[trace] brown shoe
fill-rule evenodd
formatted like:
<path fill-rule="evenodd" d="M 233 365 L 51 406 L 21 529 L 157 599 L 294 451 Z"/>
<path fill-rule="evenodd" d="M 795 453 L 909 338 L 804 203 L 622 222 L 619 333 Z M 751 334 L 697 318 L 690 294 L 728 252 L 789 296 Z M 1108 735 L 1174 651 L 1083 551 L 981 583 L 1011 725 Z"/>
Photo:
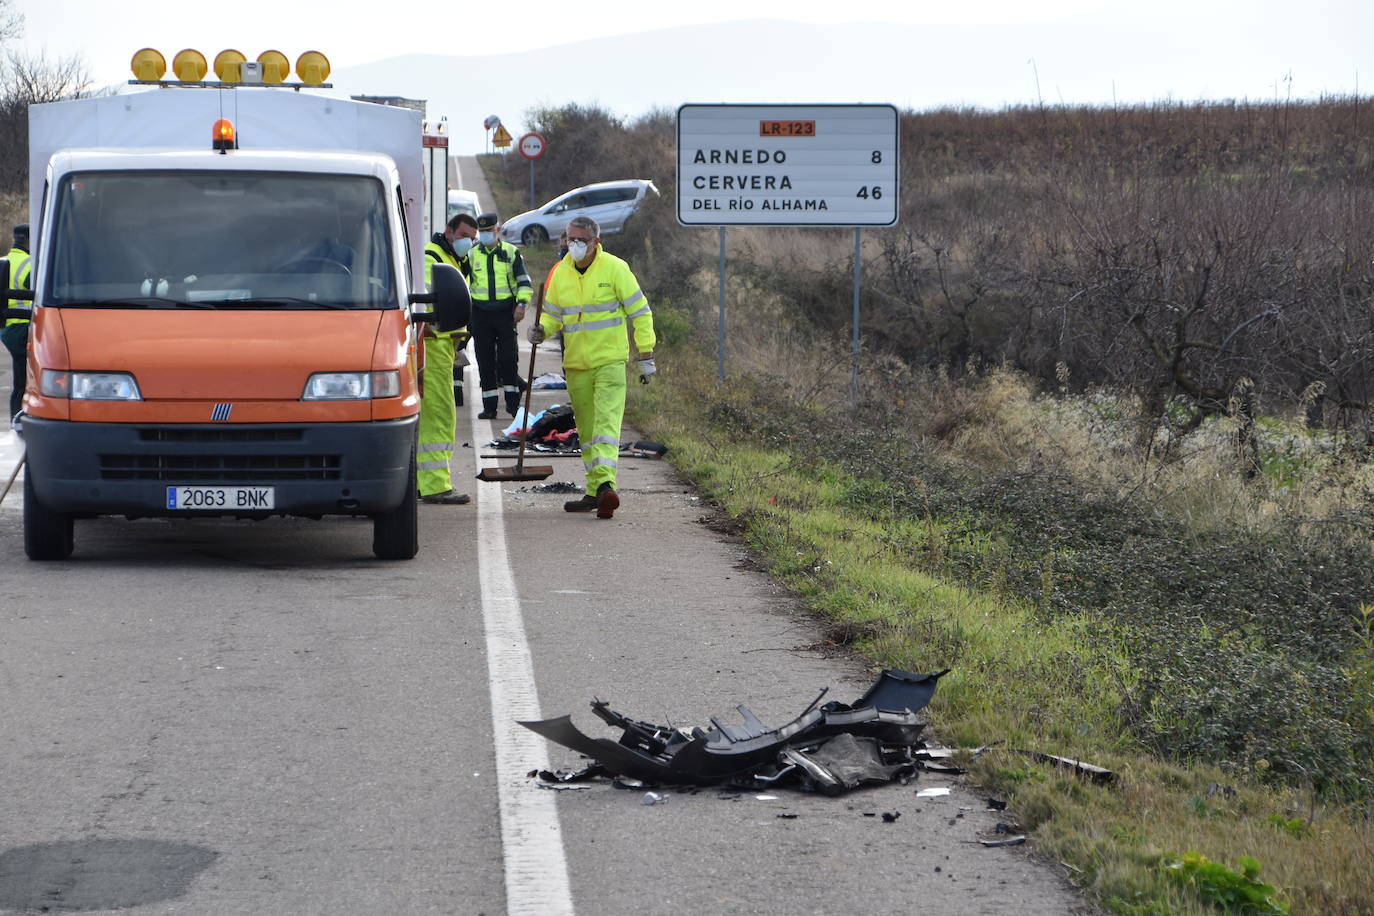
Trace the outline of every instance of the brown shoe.
<path fill-rule="evenodd" d="M 606 482 L 599 487 L 596 497 L 596 514 L 598 518 L 607 519 L 612 518 L 620 503 L 617 492 L 610 483 Z"/>
<path fill-rule="evenodd" d="M 598 508 L 598 499 L 595 495 L 589 494 L 585 494 L 576 500 L 565 501 L 564 506 L 565 511 L 570 512 L 588 512 Z"/>

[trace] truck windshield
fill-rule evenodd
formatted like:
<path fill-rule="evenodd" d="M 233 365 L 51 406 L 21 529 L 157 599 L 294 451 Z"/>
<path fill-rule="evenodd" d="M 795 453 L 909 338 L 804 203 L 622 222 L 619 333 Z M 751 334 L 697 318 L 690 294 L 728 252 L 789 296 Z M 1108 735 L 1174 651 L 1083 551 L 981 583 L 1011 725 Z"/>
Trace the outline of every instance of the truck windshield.
<path fill-rule="evenodd" d="M 59 186 L 45 304 L 66 307 L 357 309 L 389 308 L 398 306 L 383 184 L 366 176 L 261 172 L 125 171 L 73 173 Z"/>

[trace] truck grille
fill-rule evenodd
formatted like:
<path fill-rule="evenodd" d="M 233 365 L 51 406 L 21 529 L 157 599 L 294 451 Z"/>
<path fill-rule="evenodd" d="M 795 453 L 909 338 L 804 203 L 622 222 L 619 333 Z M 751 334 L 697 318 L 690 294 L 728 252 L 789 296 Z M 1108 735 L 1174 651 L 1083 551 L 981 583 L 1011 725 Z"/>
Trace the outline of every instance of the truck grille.
<path fill-rule="evenodd" d="M 157 480 L 178 483 L 215 482 L 238 482 L 267 483 L 276 481 L 337 480 L 341 477 L 342 457 L 337 455 L 99 455 L 100 475 L 102 480 Z"/>
<path fill-rule="evenodd" d="M 304 432 L 302 428 L 282 427 L 221 428 L 217 429 L 156 427 L 138 429 L 139 441 L 186 442 L 266 442 L 301 441 Z"/>

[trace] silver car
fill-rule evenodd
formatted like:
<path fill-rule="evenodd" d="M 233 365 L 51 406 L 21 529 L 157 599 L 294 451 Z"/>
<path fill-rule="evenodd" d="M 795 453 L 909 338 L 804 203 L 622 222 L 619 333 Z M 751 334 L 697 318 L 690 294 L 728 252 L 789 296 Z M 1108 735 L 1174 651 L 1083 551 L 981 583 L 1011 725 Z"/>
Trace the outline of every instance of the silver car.
<path fill-rule="evenodd" d="M 512 243 L 526 245 L 537 244 L 560 235 L 572 219 L 579 216 L 587 216 L 597 221 L 603 235 L 621 232 L 626 221 L 641 204 L 649 191 L 658 196 L 660 192 L 651 180 L 632 179 L 596 183 L 570 190 L 537 209 L 522 213 L 506 221 L 502 229 L 502 239 Z"/>

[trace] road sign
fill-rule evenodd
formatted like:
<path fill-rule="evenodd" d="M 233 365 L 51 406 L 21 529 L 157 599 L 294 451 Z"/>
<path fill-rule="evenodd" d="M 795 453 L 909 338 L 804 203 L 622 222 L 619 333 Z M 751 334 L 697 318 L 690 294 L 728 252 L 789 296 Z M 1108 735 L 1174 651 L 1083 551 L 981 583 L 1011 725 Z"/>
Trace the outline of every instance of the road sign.
<path fill-rule="evenodd" d="M 500 118 L 493 114 L 485 118 L 483 122 L 484 129 L 490 130 L 501 123 Z"/>
<path fill-rule="evenodd" d="M 492 138 L 493 145 L 497 147 L 509 147 L 512 141 L 512 137 L 503 124 L 498 124 Z"/>
<path fill-rule="evenodd" d="M 899 171 L 898 112 L 892 105 L 759 105 L 685 104 L 678 109 L 677 216 L 682 225 L 726 226 L 745 225 L 862 227 L 896 225 L 899 211 Z"/>
<path fill-rule="evenodd" d="M 541 135 L 535 132 L 530 132 L 521 137 L 518 144 L 518 151 L 525 159 L 534 160 L 540 158 L 545 150 L 545 140 Z"/>

